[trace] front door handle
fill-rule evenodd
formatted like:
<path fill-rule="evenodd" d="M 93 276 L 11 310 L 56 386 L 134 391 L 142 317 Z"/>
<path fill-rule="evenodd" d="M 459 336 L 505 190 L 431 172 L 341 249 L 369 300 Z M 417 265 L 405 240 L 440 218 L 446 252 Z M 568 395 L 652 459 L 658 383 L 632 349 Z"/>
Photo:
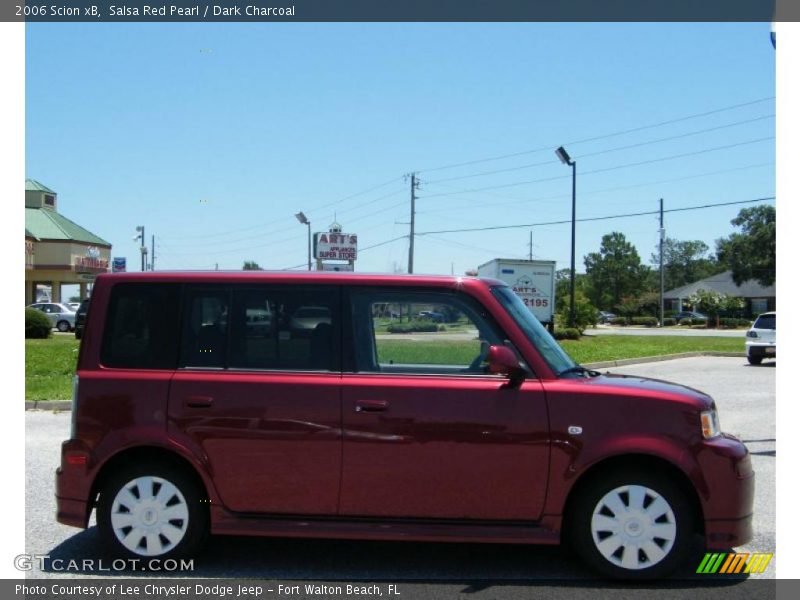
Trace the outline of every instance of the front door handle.
<path fill-rule="evenodd" d="M 377 400 L 362 400 L 357 402 L 355 408 L 355 412 L 383 412 L 387 410 L 389 405 L 387 401 Z"/>
<path fill-rule="evenodd" d="M 184 398 L 184 402 L 185 406 L 192 408 L 207 408 L 211 406 L 213 402 L 213 398 L 209 396 L 188 396 Z"/>

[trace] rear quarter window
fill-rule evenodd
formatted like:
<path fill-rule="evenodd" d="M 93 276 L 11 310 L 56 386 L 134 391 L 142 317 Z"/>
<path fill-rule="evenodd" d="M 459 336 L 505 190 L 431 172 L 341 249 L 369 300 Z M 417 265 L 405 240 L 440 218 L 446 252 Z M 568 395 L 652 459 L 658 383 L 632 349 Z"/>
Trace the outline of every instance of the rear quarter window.
<path fill-rule="evenodd" d="M 759 329 L 776 329 L 776 315 L 760 315 L 754 324 L 754 328 Z"/>
<path fill-rule="evenodd" d="M 180 285 L 174 284 L 129 283 L 116 285 L 112 290 L 105 325 L 101 353 L 101 362 L 105 367 L 151 369 L 174 369 L 177 363 L 178 347 Z"/>

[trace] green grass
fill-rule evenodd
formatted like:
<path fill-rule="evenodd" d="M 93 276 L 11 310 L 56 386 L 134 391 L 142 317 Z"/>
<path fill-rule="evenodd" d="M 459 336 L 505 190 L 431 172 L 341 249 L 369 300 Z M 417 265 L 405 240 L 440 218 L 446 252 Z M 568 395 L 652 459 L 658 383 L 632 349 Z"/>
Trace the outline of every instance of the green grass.
<path fill-rule="evenodd" d="M 415 342 L 411 340 L 397 340 L 377 339 L 378 359 L 380 363 L 447 365 L 468 365 L 478 356 L 480 349 L 480 342 L 476 340 L 452 340 Z"/>
<path fill-rule="evenodd" d="M 733 337 L 655 336 L 612 336 L 599 335 L 591 337 L 583 337 L 580 341 L 565 340 L 559 343 L 577 363 L 587 363 L 674 354 L 678 353 L 704 351 L 744 352 L 744 338 Z"/>
<path fill-rule="evenodd" d="M 25 339 L 25 397 L 27 401 L 40 400 L 59 400 L 70 399 L 72 395 L 72 380 L 75 373 L 79 343 L 72 335 L 66 336 L 55 335 L 48 339 Z"/>

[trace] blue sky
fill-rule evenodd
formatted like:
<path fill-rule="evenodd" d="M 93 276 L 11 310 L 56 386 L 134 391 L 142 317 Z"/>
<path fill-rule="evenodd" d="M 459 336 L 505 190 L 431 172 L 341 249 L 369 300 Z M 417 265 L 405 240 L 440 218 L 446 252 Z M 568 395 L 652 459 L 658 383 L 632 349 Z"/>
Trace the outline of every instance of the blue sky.
<path fill-rule="evenodd" d="M 578 164 L 578 218 L 657 210 L 660 196 L 668 209 L 774 196 L 775 58 L 767 24 L 247 24 L 28 24 L 26 32 L 26 174 L 59 192 L 59 211 L 112 243 L 114 256 L 126 256 L 130 270 L 138 269 L 137 224 L 156 236 L 156 269 L 237 269 L 248 259 L 268 268 L 305 267 L 307 230 L 292 215 L 302 209 L 311 220 L 313 231 L 324 230 L 336 218 L 365 248 L 408 235 L 410 171 L 419 172 L 417 232 L 569 220 L 571 173 L 555 156 L 553 149 L 563 143 Z M 416 239 L 415 272 L 459 274 L 495 257 L 527 257 L 530 228 L 422 235 Z M 577 267 L 582 272 L 584 254 L 598 250 L 603 233 L 622 231 L 648 262 L 659 237 L 655 215 L 577 224 Z M 669 237 L 714 241 L 733 232 L 730 222 L 744 205 L 667 214 L 666 226 Z M 569 266 L 569 224 L 533 227 L 533 256 Z M 358 271 L 386 272 L 407 267 L 407 238 L 364 251 L 355 265 Z"/>

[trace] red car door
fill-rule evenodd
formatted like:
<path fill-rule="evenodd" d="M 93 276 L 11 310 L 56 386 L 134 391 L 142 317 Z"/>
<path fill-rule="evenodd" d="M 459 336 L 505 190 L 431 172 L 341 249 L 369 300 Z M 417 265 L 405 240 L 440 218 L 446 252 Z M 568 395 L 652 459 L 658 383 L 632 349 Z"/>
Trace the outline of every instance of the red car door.
<path fill-rule="evenodd" d="M 480 307 L 457 295 L 369 290 L 352 293 L 354 341 L 354 372 L 343 373 L 343 464 L 340 514 L 356 516 L 501 520 L 538 520 L 544 504 L 549 464 L 548 416 L 543 387 L 537 379 L 529 379 L 515 390 L 500 376 L 486 374 L 479 364 L 489 344 L 504 343 L 503 335 Z M 381 315 L 418 315 L 428 307 L 449 317 L 454 334 L 435 332 L 401 340 L 384 331 L 389 329 Z"/>

